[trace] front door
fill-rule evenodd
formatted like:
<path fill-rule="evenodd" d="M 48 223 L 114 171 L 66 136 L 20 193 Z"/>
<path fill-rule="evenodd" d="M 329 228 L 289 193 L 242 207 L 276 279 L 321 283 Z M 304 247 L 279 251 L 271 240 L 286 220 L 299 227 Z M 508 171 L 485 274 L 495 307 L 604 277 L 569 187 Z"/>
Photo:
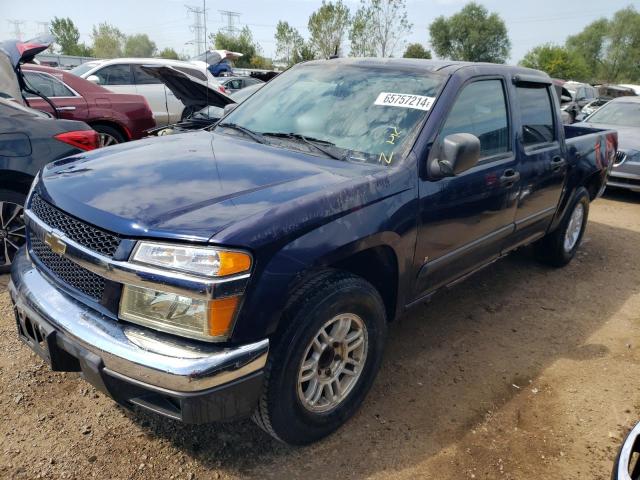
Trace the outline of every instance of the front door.
<path fill-rule="evenodd" d="M 521 177 L 521 187 L 518 197 L 518 205 L 515 219 L 516 231 L 505 248 L 513 248 L 521 244 L 528 243 L 544 235 L 556 211 L 566 177 L 567 163 L 561 146 L 562 126 L 555 115 L 556 107 L 551 85 L 541 83 L 525 83 L 516 85 L 516 109 L 520 119 L 521 129 L 517 136 L 517 147 L 520 153 L 520 163 L 518 167 Z"/>
<path fill-rule="evenodd" d="M 477 166 L 456 176 L 437 180 L 419 181 L 420 214 L 415 263 L 418 271 L 415 296 L 419 298 L 459 278 L 498 257 L 502 242 L 514 230 L 515 196 L 519 182 L 505 80 L 501 77 L 481 77 L 472 80 L 463 87 L 440 130 L 436 142 L 453 133 L 471 133 L 481 140 L 481 157 Z"/>

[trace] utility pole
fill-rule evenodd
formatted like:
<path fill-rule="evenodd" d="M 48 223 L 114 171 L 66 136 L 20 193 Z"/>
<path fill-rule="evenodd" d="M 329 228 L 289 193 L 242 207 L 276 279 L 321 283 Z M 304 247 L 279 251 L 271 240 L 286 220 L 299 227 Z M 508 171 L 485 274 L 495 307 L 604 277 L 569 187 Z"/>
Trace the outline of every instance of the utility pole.
<path fill-rule="evenodd" d="M 190 25 L 190 29 L 194 34 L 194 40 L 193 40 L 196 56 L 202 53 L 206 50 L 206 9 L 204 6 L 201 8 L 188 5 L 184 5 L 188 12 L 193 14 L 194 23 Z"/>
<path fill-rule="evenodd" d="M 23 20 L 9 19 L 11 20 L 7 20 L 7 21 L 10 26 L 13 25 L 13 37 L 19 40 L 22 40 L 22 33 L 21 26 L 25 24 L 25 21 Z"/>
<path fill-rule="evenodd" d="M 239 23 L 240 13 L 236 12 L 219 10 L 223 20 L 228 25 L 221 30 L 226 31 L 227 35 L 234 37 L 239 29 L 235 24 Z"/>

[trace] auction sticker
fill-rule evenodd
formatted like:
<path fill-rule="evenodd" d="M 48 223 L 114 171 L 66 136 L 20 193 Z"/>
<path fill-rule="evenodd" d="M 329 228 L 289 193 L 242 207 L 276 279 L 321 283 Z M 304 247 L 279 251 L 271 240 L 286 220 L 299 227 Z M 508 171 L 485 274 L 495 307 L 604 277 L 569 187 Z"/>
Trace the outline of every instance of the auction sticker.
<path fill-rule="evenodd" d="M 427 111 L 429 111 L 435 100 L 435 97 L 431 97 L 419 95 L 398 93 L 382 92 L 378 96 L 374 103 L 375 105 L 417 109 Z"/>

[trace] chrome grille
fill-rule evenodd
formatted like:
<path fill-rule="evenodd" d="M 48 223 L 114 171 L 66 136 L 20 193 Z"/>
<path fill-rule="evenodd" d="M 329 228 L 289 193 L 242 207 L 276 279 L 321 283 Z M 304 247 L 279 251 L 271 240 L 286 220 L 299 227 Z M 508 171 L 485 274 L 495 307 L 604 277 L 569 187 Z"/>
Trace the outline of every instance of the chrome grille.
<path fill-rule="evenodd" d="M 34 235 L 30 235 L 31 247 L 31 252 L 56 276 L 61 280 L 81 292 L 97 301 L 102 299 L 105 286 L 105 280 L 101 277 L 69 260 L 53 252 L 47 245 Z"/>
<path fill-rule="evenodd" d="M 72 217 L 53 206 L 41 198 L 38 194 L 34 194 L 31 201 L 30 209 L 37 217 L 50 227 L 57 229 L 64 233 L 67 237 L 92 250 L 105 256 L 112 257 L 119 246 L 120 238 L 113 234 L 85 223 Z"/>
<path fill-rule="evenodd" d="M 626 152 L 622 151 L 617 151 L 614 163 L 615 165 L 622 163 L 626 157 Z"/>

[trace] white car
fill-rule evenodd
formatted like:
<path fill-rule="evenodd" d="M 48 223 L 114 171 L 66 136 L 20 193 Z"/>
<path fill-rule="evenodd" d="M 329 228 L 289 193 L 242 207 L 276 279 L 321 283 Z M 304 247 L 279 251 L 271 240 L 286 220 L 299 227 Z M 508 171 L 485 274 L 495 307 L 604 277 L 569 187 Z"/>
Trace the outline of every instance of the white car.
<path fill-rule="evenodd" d="M 86 62 L 72 69 L 72 73 L 102 86 L 116 93 L 126 93 L 143 95 L 149 104 L 157 126 L 168 125 L 179 121 L 193 113 L 189 107 L 184 105 L 161 81 L 145 72 L 140 67 L 144 65 L 152 65 L 169 66 L 198 79 L 206 82 L 213 87 L 224 93 L 224 89 L 206 68 L 207 64 L 203 62 L 191 62 L 154 58 L 117 58 L 119 59 L 101 60 Z"/>

